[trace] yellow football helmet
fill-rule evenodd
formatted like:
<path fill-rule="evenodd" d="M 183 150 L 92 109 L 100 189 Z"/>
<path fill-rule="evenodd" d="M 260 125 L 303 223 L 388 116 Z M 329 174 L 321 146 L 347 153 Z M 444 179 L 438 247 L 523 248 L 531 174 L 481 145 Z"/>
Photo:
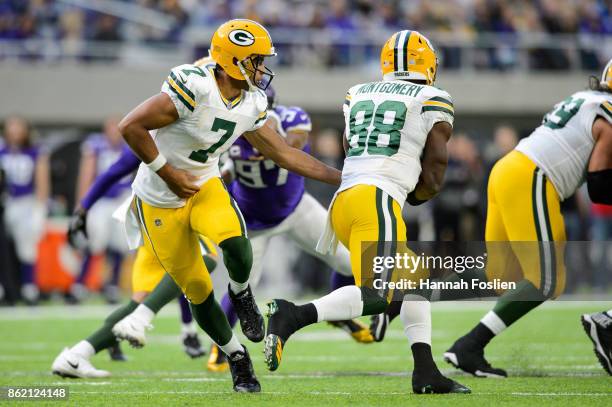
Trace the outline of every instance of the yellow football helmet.
<path fill-rule="evenodd" d="M 428 39 L 417 31 L 404 30 L 395 33 L 389 38 L 382 48 L 380 59 L 382 72 L 384 80 L 425 80 L 428 85 L 432 85 L 435 81 L 438 63 L 438 61 L 435 50 Z"/>
<path fill-rule="evenodd" d="M 255 86 L 265 91 L 275 74 L 267 68 L 263 70 L 259 69 L 265 57 L 276 56 L 275 50 L 269 33 L 262 25 L 254 21 L 246 19 L 233 19 L 222 24 L 215 32 L 212 37 L 209 53 L 211 57 L 230 77 L 240 80 L 246 80 L 252 90 Z M 261 79 L 255 78 L 261 75 Z"/>

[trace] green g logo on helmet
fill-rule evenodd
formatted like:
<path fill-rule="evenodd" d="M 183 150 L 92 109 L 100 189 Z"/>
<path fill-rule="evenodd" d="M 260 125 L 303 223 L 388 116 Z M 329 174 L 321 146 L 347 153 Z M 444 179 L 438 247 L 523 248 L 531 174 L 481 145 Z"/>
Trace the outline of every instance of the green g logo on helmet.
<path fill-rule="evenodd" d="M 255 38 L 252 33 L 248 31 L 240 29 L 232 30 L 228 35 L 229 40 L 233 43 L 240 46 L 247 46 L 251 45 L 255 42 Z"/>

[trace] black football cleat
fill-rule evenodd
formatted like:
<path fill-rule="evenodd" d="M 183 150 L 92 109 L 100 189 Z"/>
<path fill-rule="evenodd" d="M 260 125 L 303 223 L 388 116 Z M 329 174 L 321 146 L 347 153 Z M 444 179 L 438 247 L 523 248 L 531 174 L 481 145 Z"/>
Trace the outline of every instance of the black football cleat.
<path fill-rule="evenodd" d="M 502 369 L 492 367 L 488 361 L 484 357 L 484 349 L 468 337 L 464 336 L 456 341 L 451 348 L 446 351 L 443 356 L 445 361 L 449 363 L 455 367 L 473 375 L 477 377 L 488 378 L 507 378 L 507 372 Z"/>
<path fill-rule="evenodd" d="M 113 361 L 127 361 L 127 358 L 123 352 L 118 342 L 115 343 L 115 344 L 111 346 L 107 349 L 109 354 L 110 359 Z"/>
<path fill-rule="evenodd" d="M 288 339 L 297 329 L 298 325 L 294 311 L 296 307 L 293 303 L 280 299 L 275 299 L 267 303 L 268 309 L 267 315 L 268 319 L 267 331 L 264 348 L 264 357 L 269 370 L 274 371 L 278 369 L 282 358 L 283 347 Z"/>
<path fill-rule="evenodd" d="M 419 374 L 413 371 L 412 382 L 413 392 L 416 394 L 446 394 L 451 393 L 468 394 L 472 391 L 467 387 L 444 376 L 436 369 L 436 370 L 427 375 Z"/>
<path fill-rule="evenodd" d="M 383 341 L 389 322 L 389 315 L 385 312 L 380 314 L 374 315 L 371 316 L 370 328 L 370 332 L 375 342 L 379 342 Z"/>
<path fill-rule="evenodd" d="M 187 333 L 189 334 L 184 334 L 182 340 L 184 348 L 185 353 L 192 359 L 198 358 L 204 356 L 206 353 L 202 346 L 197 333 Z"/>
<path fill-rule="evenodd" d="M 591 340 L 594 346 L 594 351 L 601 365 L 609 375 L 612 375 L 612 318 L 605 313 L 599 312 L 599 313 L 587 314 L 581 315 L 581 320 L 584 330 Z"/>
<path fill-rule="evenodd" d="M 261 387 L 255 375 L 250 357 L 247 349 L 243 345 L 243 351 L 237 351 L 228 356 L 228 361 L 233 382 L 233 391 L 246 393 L 261 392 Z"/>
<path fill-rule="evenodd" d="M 245 290 L 237 294 L 234 294 L 228 285 L 228 293 L 240 322 L 241 330 L 248 339 L 253 342 L 259 342 L 263 340 L 265 331 L 264 323 L 264 319 L 259 310 L 255 301 L 249 285 Z"/>

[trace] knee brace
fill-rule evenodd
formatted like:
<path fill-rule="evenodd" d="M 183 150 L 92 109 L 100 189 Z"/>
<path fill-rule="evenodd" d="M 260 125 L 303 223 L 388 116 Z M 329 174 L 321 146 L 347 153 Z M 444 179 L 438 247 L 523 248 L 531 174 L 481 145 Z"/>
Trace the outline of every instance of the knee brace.
<path fill-rule="evenodd" d="M 247 281 L 249 277 L 253 260 L 252 250 L 250 242 L 245 236 L 237 236 L 225 240 L 219 244 L 219 245 L 223 252 L 224 262 L 228 270 L 231 279 L 239 283 L 243 283 Z"/>

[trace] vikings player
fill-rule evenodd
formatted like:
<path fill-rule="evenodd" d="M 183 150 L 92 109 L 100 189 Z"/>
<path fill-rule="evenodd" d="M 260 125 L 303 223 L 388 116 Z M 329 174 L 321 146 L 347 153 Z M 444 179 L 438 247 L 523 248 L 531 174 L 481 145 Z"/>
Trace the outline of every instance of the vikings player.
<path fill-rule="evenodd" d="M 5 122 L 4 131 L 5 145 L 0 148 L 0 167 L 3 171 L 8 194 L 5 204 L 4 221 L 8 234 L 14 241 L 20 266 L 22 287 L 21 292 L 22 298 L 29 304 L 35 304 L 39 297 L 39 291 L 34 278 L 34 266 L 37 256 L 37 246 L 43 234 L 46 215 L 46 203 L 49 192 L 49 174 L 48 155 L 32 143 L 30 126 L 24 119 L 17 117 L 10 117 Z"/>
<path fill-rule="evenodd" d="M 85 290 L 83 285 L 91 262 L 92 256 L 105 254 L 110 262 L 111 268 L 111 276 L 104 289 L 104 295 L 109 303 L 117 303 L 119 298 L 118 283 L 123 258 L 128 249 L 119 223 L 109 221 L 114 211 L 130 193 L 130 185 L 133 177 L 128 175 L 110 186 L 96 203 L 84 198 L 85 194 L 96 178 L 106 171 L 120 157 L 124 144 L 117 127 L 118 119 L 110 116 L 105 122 L 103 134 L 96 133 L 89 136 L 83 144 L 81 161 L 79 173 L 77 197 L 82 200 L 82 205 L 89 213 L 86 226 L 88 231 L 88 250 L 81 267 L 81 271 L 75 283 L 71 288 L 71 299 L 77 302 L 83 297 Z"/>

